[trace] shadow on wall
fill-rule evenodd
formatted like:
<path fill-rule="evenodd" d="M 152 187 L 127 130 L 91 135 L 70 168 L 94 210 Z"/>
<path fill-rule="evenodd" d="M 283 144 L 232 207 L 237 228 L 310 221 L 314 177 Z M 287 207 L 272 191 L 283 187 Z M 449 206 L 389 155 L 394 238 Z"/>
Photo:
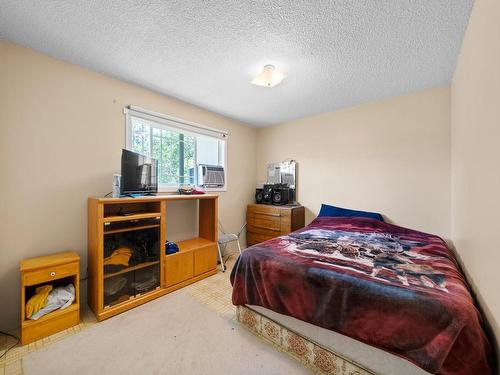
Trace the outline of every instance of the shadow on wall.
<path fill-rule="evenodd" d="M 309 223 L 316 218 L 318 214 L 318 212 L 313 212 L 312 210 L 307 207 L 305 207 L 305 225 L 311 224 Z"/>
<path fill-rule="evenodd" d="M 20 323 L 21 319 L 20 312 L 21 301 L 20 294 L 20 290 L 19 286 L 21 285 L 20 276 L 19 263 L 17 263 L 12 265 L 9 269 L 0 276 L 0 285 L 2 285 L 5 290 L 0 290 L 0 294 L 2 297 L 2 301 L 9 301 L 9 308 L 4 308 L 0 309 L 0 330 L 7 331 L 7 332 L 14 331 L 20 328 Z M 87 283 L 86 272 L 80 274 L 80 298 L 81 308 L 87 304 Z M 59 249 L 52 252 L 54 253 L 65 251 L 69 249 Z M 15 332 L 16 336 L 19 332 Z"/>
<path fill-rule="evenodd" d="M 94 195 L 103 195 L 111 190 L 112 172 L 106 173 L 99 172 L 89 177 L 71 174 L 65 179 L 31 192 L 30 194 L 20 191 L 19 196 L 23 196 L 16 207 L 16 212 L 30 212 L 30 215 L 23 215 L 22 220 L 18 217 L 13 218 L 6 232 L 2 236 L 3 247 L 12 250 L 0 264 L 0 329 L 5 330 L 15 329 L 20 326 L 20 277 L 19 264 L 22 259 L 47 255 L 63 251 L 74 250 L 80 255 L 80 277 L 85 279 L 87 271 L 87 197 Z M 81 297 L 86 297 L 84 282 L 81 286 Z M 25 228 L 31 228 L 26 236 Z"/>
<path fill-rule="evenodd" d="M 13 323 L 16 322 L 20 322 L 20 287 L 20 277 L 19 264 L 17 263 L 12 265 L 0 275 L 0 286 L 1 284 L 0 292 L 2 303 L 8 303 L 9 307 L 5 306 L 0 309 L 0 329 L 6 331 L 13 330 L 19 328 L 20 323 Z M 13 315 L 17 313 L 17 318 Z"/>
<path fill-rule="evenodd" d="M 456 250 L 456 248 L 452 240 L 446 239 L 445 242 L 455 256 L 460 270 L 464 276 L 467 283 L 470 287 L 469 289 L 475 304 L 479 311 L 483 320 L 483 328 L 492 348 L 493 354 L 493 359 L 492 368 L 494 374 L 498 374 L 500 370 L 498 360 L 500 354 L 497 342 L 500 341 L 496 338 L 495 331 L 498 331 L 498 327 L 494 327 L 491 322 L 486 318 L 489 316 L 493 316 L 485 304 L 482 304 L 480 294 L 476 292 L 478 290 L 476 286 L 473 282 L 464 264 L 460 255 Z"/>
<path fill-rule="evenodd" d="M 383 218 L 384 222 L 389 223 L 387 224 L 397 225 L 393 220 L 384 214 L 381 214 Z"/>

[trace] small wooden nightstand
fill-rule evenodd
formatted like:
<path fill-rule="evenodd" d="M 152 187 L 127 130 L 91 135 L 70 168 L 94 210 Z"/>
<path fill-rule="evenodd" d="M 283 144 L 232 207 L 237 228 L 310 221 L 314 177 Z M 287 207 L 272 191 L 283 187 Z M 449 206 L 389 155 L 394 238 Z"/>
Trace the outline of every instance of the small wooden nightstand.
<path fill-rule="evenodd" d="M 305 223 L 305 211 L 303 206 L 278 206 L 259 204 L 249 204 L 247 207 L 247 245 L 249 246 L 286 234 L 304 227 Z"/>
<path fill-rule="evenodd" d="M 68 251 L 45 256 L 22 260 L 20 265 L 21 277 L 21 343 L 24 345 L 79 324 L 79 314 L 80 310 L 79 295 L 79 263 L 80 259 L 78 254 L 72 251 Z M 25 308 L 27 300 L 33 295 L 36 288 L 42 285 L 65 286 L 71 283 L 75 286 L 75 300 L 72 305 L 62 310 L 56 310 L 47 314 L 36 320 L 25 319 Z"/>

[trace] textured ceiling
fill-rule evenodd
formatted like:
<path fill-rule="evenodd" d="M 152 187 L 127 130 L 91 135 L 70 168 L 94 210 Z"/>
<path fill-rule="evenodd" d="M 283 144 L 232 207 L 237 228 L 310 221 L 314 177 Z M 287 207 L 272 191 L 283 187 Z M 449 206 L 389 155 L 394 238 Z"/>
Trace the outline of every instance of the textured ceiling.
<path fill-rule="evenodd" d="M 0 0 L 0 37 L 82 66 L 186 101 L 255 126 L 265 126 L 448 83 L 450 83 L 473 0 L 385 0 L 277 1 L 109 0 Z M 251 85 L 250 81 L 265 64 L 273 64 L 289 76 L 273 89 Z"/>

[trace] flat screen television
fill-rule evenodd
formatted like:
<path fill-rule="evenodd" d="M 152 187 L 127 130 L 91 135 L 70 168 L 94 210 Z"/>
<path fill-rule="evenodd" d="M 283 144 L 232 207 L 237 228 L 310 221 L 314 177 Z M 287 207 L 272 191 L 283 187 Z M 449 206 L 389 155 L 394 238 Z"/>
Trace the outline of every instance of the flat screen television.
<path fill-rule="evenodd" d="M 122 177 L 121 184 L 121 194 L 134 194 L 156 193 L 158 190 L 158 164 L 157 160 L 138 153 L 133 152 L 129 150 L 123 149 L 122 151 L 121 166 L 121 173 Z"/>

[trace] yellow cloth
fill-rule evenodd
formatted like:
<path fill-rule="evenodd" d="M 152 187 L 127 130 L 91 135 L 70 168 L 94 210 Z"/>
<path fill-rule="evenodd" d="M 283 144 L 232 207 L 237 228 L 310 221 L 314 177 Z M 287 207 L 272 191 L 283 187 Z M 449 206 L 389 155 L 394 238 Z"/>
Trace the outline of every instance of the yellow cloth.
<path fill-rule="evenodd" d="M 129 264 L 130 257 L 131 257 L 133 253 L 131 249 L 126 247 L 122 247 L 113 251 L 113 252 L 110 257 L 105 258 L 104 261 L 104 265 L 119 265 L 128 266 Z"/>
<path fill-rule="evenodd" d="M 26 304 L 25 312 L 26 318 L 30 318 L 33 314 L 45 307 L 49 293 L 51 292 L 53 288 L 52 285 L 44 285 L 36 288 L 35 293 L 28 301 Z"/>

